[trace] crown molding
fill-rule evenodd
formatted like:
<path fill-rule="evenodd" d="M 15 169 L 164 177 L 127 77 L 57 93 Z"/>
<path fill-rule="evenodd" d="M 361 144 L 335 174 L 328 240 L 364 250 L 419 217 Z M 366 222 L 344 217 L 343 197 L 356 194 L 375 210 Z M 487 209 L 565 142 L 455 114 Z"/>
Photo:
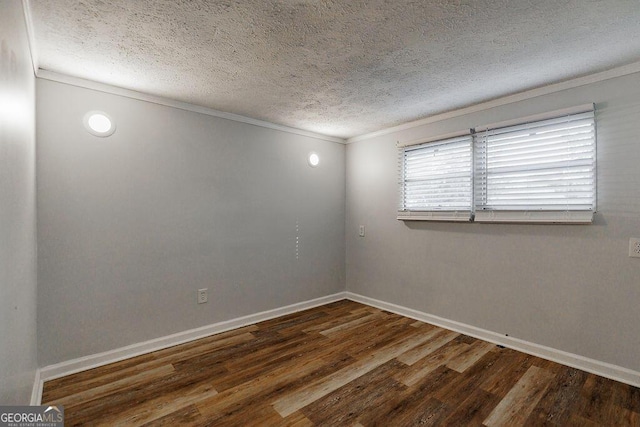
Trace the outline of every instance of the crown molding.
<path fill-rule="evenodd" d="M 35 35 L 32 16 L 31 13 L 30 0 L 22 0 L 23 11 L 27 34 L 28 42 L 33 70 L 35 75 L 39 74 L 38 73 L 39 66 L 35 42 Z"/>
<path fill-rule="evenodd" d="M 557 92 L 632 74 L 640 72 L 640 61 L 637 62 L 596 73 L 528 90 L 466 107 L 438 114 L 414 121 L 354 137 L 349 138 L 345 141 L 348 144 L 365 140 L 441 121 L 513 103 Z"/>
<path fill-rule="evenodd" d="M 341 144 L 346 144 L 345 139 L 326 135 L 264 121 L 232 113 L 225 112 L 189 103 L 149 94 L 72 76 L 39 68 L 35 74 L 38 78 L 57 82 L 116 95 L 156 104 L 175 108 L 239 122 L 279 131 Z"/>
<path fill-rule="evenodd" d="M 395 126 L 345 139 L 303 130 L 214 109 L 172 99 L 140 92 L 59 73 L 40 68 L 36 48 L 34 27 L 31 12 L 30 0 L 22 0 L 32 62 L 35 75 L 39 78 L 118 95 L 157 104 L 181 109 L 271 129 L 336 143 L 349 144 L 396 132 L 413 128 L 448 119 L 553 93 L 623 76 L 640 72 L 640 61 L 592 74 L 520 92 L 495 99 L 427 117 Z"/>
<path fill-rule="evenodd" d="M 31 10 L 30 0 L 22 0 L 24 15 L 33 70 L 36 77 L 49 80 L 130 98 L 189 111 L 257 126 L 336 143 L 345 144 L 346 140 L 342 138 L 330 136 L 260 120 L 236 114 L 221 111 L 163 97 L 144 93 L 67 75 L 40 68 L 37 52 L 35 34 Z"/>

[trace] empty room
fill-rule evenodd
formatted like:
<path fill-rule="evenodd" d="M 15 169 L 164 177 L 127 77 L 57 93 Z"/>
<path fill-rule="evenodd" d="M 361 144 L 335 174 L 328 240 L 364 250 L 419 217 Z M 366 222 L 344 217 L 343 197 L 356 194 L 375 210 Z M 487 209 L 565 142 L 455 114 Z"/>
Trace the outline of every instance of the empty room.
<path fill-rule="evenodd" d="M 423 1 L 243 0 L 0 0 L 0 425 L 30 425 L 41 419 L 52 425 L 389 426 L 436 425 L 465 426 L 640 426 L 640 6 L 636 0 L 427 0 Z"/>

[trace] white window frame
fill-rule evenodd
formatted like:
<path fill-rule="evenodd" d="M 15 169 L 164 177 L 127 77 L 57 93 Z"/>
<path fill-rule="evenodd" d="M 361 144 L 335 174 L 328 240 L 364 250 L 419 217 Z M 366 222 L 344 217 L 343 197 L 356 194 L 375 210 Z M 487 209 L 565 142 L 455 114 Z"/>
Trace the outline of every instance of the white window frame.
<path fill-rule="evenodd" d="M 400 201 L 397 220 L 462 221 L 516 223 L 541 223 L 588 224 L 593 221 L 593 216 L 596 211 L 597 189 L 595 107 L 593 103 L 478 127 L 470 130 L 398 144 L 399 150 L 399 169 Z M 488 161 L 486 156 L 492 156 L 487 149 L 492 143 L 495 148 L 500 134 L 517 135 L 515 131 L 531 131 L 532 138 L 536 139 L 545 132 L 535 131 L 538 126 L 565 120 L 570 121 L 581 117 L 584 121 L 592 120 L 586 136 L 586 146 L 579 149 L 586 151 L 585 157 L 575 160 L 573 155 L 563 157 L 568 159 L 561 173 L 571 173 L 576 170 L 576 163 L 587 164 L 583 168 L 588 176 L 580 187 L 586 187 L 592 184 L 592 193 L 582 189 L 587 195 L 579 203 L 567 198 L 568 203 L 549 206 L 545 205 L 527 204 L 527 196 L 519 197 L 518 206 L 496 202 L 500 197 L 492 197 L 486 193 L 494 186 L 496 192 L 504 190 L 495 180 L 490 184 L 491 166 L 487 167 L 498 158 L 498 154 Z M 471 145 L 472 154 L 470 175 L 471 185 L 469 209 L 450 209 L 434 207 L 424 210 L 412 209 L 406 198 L 407 183 L 405 165 L 408 151 L 439 144 L 445 145 L 449 142 L 466 136 L 472 138 Z M 543 168 L 536 161 L 537 155 L 529 154 L 533 159 L 526 168 Z M 549 195 L 553 182 L 538 191 Z M 575 145 L 574 136 L 566 138 L 562 135 L 562 139 L 572 139 L 569 149 Z M 551 197 L 563 197 L 560 190 L 558 195 L 551 193 Z M 491 200 L 496 204 L 492 207 Z M 553 151 L 548 155 L 555 155 Z"/>
<path fill-rule="evenodd" d="M 400 184 L 400 200 L 397 219 L 402 220 L 460 221 L 469 222 L 472 216 L 473 170 L 473 145 L 471 131 L 460 132 L 407 142 L 398 144 L 399 152 Z M 456 145 L 463 149 L 468 141 L 468 153 L 462 152 L 456 155 L 457 167 L 456 171 L 445 172 L 439 179 L 444 183 L 449 179 L 457 179 L 464 178 L 465 173 L 468 173 L 469 184 L 468 189 L 468 200 L 465 204 L 453 207 L 449 202 L 443 201 L 443 206 L 431 206 L 425 209 L 408 206 L 406 197 L 408 183 L 414 178 L 409 178 L 407 174 L 413 174 L 406 165 L 406 158 L 413 153 L 428 153 L 434 161 L 438 161 L 438 155 L 435 147 L 444 147 Z M 437 181 L 433 176 L 429 176 L 424 182 Z M 468 166 L 464 166 L 464 161 L 468 161 Z M 423 165 L 428 168 L 428 164 Z"/>
<path fill-rule="evenodd" d="M 474 175 L 474 222 L 537 223 L 560 223 L 587 224 L 592 222 L 596 206 L 596 148 L 595 113 L 593 103 L 475 128 L 474 151 L 475 166 Z M 510 175 L 530 176 L 518 186 L 527 183 L 532 187 L 540 186 L 526 196 L 518 189 L 512 190 L 506 186 L 514 186 L 514 179 L 503 178 Z M 499 152 L 499 144 L 517 146 L 515 150 L 522 152 L 521 169 L 514 167 L 513 149 Z M 563 177 L 570 174 L 580 174 L 585 185 L 579 186 Z M 584 200 L 575 196 L 577 189 L 583 187 Z M 535 185 L 531 174 L 538 174 L 540 181 Z M 495 147 L 493 157 L 489 145 L 492 140 Z M 494 180 L 495 190 L 491 189 L 491 179 Z M 497 176 L 502 176 L 502 184 L 495 184 L 501 180 Z M 555 143 L 545 147 L 550 142 Z"/>

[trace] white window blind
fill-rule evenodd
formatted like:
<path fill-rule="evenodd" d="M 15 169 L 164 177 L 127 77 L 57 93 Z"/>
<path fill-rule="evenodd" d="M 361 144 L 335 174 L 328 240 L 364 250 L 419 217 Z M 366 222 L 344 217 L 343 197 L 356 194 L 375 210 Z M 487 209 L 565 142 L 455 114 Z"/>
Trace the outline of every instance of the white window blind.
<path fill-rule="evenodd" d="M 398 214 L 398 219 L 421 219 L 455 221 L 469 221 L 471 217 L 472 203 L 472 135 L 468 133 L 422 143 L 406 145 L 399 148 L 400 164 L 400 204 Z"/>
<path fill-rule="evenodd" d="M 499 127 L 487 127 L 476 131 L 474 147 L 475 211 L 475 222 L 550 222 L 587 223 L 592 221 L 596 206 L 596 141 L 593 105 L 588 108 L 582 107 L 556 117 Z"/>

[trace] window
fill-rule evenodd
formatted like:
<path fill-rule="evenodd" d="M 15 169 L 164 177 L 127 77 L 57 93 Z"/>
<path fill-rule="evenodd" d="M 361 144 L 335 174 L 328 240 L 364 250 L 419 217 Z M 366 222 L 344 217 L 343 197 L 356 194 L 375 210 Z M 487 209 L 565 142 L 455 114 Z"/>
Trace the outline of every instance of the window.
<path fill-rule="evenodd" d="M 420 219 L 458 221 L 469 221 L 471 217 L 472 206 L 471 202 L 472 186 L 472 137 L 469 131 L 462 134 L 452 135 L 432 141 L 426 140 L 410 143 L 400 149 L 401 183 L 401 200 L 398 219 Z"/>
<path fill-rule="evenodd" d="M 406 144 L 400 148 L 401 160 L 401 204 L 398 219 L 473 220 L 479 222 L 500 222 L 591 223 L 596 206 L 596 136 L 593 104 L 514 121 L 479 127 L 467 135 L 414 144 Z M 474 169 L 466 169 L 471 162 L 471 146 Z"/>
<path fill-rule="evenodd" d="M 589 106 L 589 111 L 567 114 L 544 120 L 538 120 L 516 125 L 487 127 L 476 131 L 475 154 L 476 158 L 475 181 L 475 221 L 539 222 L 591 222 L 595 206 L 595 128 L 593 107 Z"/>

